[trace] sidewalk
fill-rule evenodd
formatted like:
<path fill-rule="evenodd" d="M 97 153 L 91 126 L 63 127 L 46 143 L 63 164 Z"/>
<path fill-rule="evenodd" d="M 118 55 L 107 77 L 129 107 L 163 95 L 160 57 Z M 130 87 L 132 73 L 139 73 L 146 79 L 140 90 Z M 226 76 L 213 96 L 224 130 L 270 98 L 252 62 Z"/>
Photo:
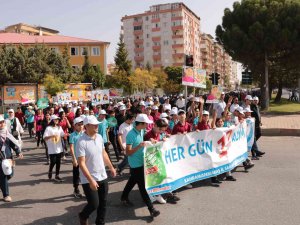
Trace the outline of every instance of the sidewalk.
<path fill-rule="evenodd" d="M 262 115 L 262 135 L 267 136 L 300 136 L 300 115 Z"/>

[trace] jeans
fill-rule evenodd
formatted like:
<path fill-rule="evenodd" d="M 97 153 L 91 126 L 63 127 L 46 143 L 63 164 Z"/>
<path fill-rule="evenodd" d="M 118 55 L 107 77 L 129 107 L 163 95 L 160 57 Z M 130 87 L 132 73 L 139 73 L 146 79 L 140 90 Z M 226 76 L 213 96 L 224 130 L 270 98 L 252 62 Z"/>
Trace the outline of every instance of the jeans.
<path fill-rule="evenodd" d="M 2 162 L 0 159 L 0 187 L 4 198 L 8 196 L 9 196 L 8 178 L 8 176 L 6 176 L 3 172 L 1 164 L 2 164 Z"/>
<path fill-rule="evenodd" d="M 28 123 L 28 127 L 30 138 L 32 138 L 32 131 L 34 127 L 34 123 L 32 122 L 33 123 Z"/>
<path fill-rule="evenodd" d="M 37 146 L 38 148 L 41 141 L 42 143 L 42 132 L 41 131 L 37 131 L 36 133 L 37 141 Z"/>
<path fill-rule="evenodd" d="M 75 190 L 78 190 L 79 185 L 80 181 L 79 174 L 79 166 L 75 167 L 73 165 L 73 186 Z"/>
<path fill-rule="evenodd" d="M 106 208 L 108 191 L 108 184 L 107 180 L 102 180 L 104 181 L 99 181 L 97 182 L 99 186 L 98 190 L 94 191 L 90 188 L 89 183 L 85 184 L 82 184 L 83 190 L 87 200 L 87 204 L 80 213 L 79 212 L 81 218 L 87 219 L 93 211 L 97 210 L 97 214 L 95 223 L 97 224 L 95 225 L 104 225 L 105 223 Z"/>
<path fill-rule="evenodd" d="M 118 170 L 121 172 L 123 169 L 124 171 L 124 169 L 128 164 L 128 157 L 126 154 L 125 156 L 121 163 L 117 165 Z"/>
<path fill-rule="evenodd" d="M 57 153 L 59 154 L 50 154 L 49 156 L 50 158 L 49 173 L 52 173 L 52 171 L 55 165 L 56 165 L 56 176 L 59 176 L 60 169 L 61 163 L 61 153 Z"/>
<path fill-rule="evenodd" d="M 119 150 L 117 146 L 116 137 L 115 133 L 113 129 L 110 129 L 108 133 L 109 135 L 109 140 L 111 143 L 115 153 L 117 161 L 119 161 L 119 156 L 120 158 L 119 154 Z"/>
<path fill-rule="evenodd" d="M 137 183 L 142 199 L 147 206 L 149 210 L 153 209 L 153 205 L 145 188 L 144 167 L 140 167 L 136 168 L 130 168 L 130 177 L 123 191 L 121 198 L 121 200 L 127 200 L 130 192 Z"/>

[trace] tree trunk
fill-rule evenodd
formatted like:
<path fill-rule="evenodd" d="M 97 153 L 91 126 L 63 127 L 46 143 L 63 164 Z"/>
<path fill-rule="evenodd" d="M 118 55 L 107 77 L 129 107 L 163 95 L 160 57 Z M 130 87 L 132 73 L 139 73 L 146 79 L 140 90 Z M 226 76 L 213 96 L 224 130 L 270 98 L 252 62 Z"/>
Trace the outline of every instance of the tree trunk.
<path fill-rule="evenodd" d="M 268 110 L 269 106 L 269 84 L 268 69 L 268 56 L 266 51 L 265 53 L 265 72 L 264 79 L 261 80 L 265 81 L 263 83 L 263 89 L 261 90 L 262 96 L 262 103 L 261 101 L 262 110 Z"/>
<path fill-rule="evenodd" d="M 278 87 L 278 91 L 276 96 L 274 102 L 279 103 L 281 100 L 282 93 L 283 83 L 281 78 L 279 81 Z"/>

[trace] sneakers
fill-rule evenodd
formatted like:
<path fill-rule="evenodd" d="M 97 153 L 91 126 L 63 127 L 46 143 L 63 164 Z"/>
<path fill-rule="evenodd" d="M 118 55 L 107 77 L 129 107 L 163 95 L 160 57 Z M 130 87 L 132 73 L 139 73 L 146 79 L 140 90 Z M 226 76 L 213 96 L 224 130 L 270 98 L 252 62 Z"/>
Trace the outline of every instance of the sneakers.
<path fill-rule="evenodd" d="M 179 197 L 171 193 L 168 193 L 166 197 L 166 202 L 172 204 L 177 204 L 177 200 L 178 201 L 181 199 Z"/>
<path fill-rule="evenodd" d="M 254 167 L 254 164 L 246 164 L 248 165 L 244 165 L 244 170 L 246 171 L 251 168 Z"/>
<path fill-rule="evenodd" d="M 54 180 L 58 182 L 63 182 L 63 178 L 62 180 L 59 176 L 55 176 L 55 179 Z"/>
<path fill-rule="evenodd" d="M 83 197 L 83 196 L 80 192 L 79 190 L 75 190 L 73 194 L 75 198 L 79 199 Z"/>
<path fill-rule="evenodd" d="M 5 196 L 7 197 L 4 197 L 3 201 L 6 202 L 12 202 L 12 198 L 9 196 Z"/>
<path fill-rule="evenodd" d="M 52 178 L 52 172 L 49 172 L 48 175 L 49 180 L 53 179 Z"/>
<path fill-rule="evenodd" d="M 81 217 L 80 213 L 78 214 L 80 225 L 88 225 L 88 219 L 85 219 Z"/>
<path fill-rule="evenodd" d="M 153 208 L 149 210 L 151 218 L 152 217 L 153 218 L 158 216 L 159 214 L 160 216 L 160 211 L 159 211 L 154 208 Z"/>
<path fill-rule="evenodd" d="M 189 184 L 183 187 L 187 188 L 185 189 L 192 189 L 193 188 L 192 184 Z"/>
<path fill-rule="evenodd" d="M 221 181 L 216 178 L 218 177 L 212 177 L 211 180 L 212 183 L 217 184 L 221 184 L 222 182 Z"/>
<path fill-rule="evenodd" d="M 237 181 L 235 180 L 237 179 L 232 176 L 228 176 L 224 179 L 227 181 Z"/>
<path fill-rule="evenodd" d="M 166 204 L 167 203 L 165 199 L 160 195 L 156 195 L 158 196 L 154 196 L 155 201 L 159 202 L 161 204 Z"/>

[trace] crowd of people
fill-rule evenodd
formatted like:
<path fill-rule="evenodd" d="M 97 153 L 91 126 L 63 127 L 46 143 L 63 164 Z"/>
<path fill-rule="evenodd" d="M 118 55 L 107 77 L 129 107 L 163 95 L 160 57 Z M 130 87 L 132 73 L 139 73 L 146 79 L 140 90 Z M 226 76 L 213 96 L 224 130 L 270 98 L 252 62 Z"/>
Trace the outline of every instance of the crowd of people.
<path fill-rule="evenodd" d="M 153 202 L 176 204 L 180 199 L 175 192 L 152 197 L 148 195 L 145 186 L 143 150 L 148 141 L 154 143 L 162 141 L 173 135 L 232 126 L 243 122 L 249 118 L 255 118 L 255 134 L 254 143 L 248 158 L 243 164 L 245 170 L 247 171 L 254 166 L 253 160 L 259 160 L 265 153 L 259 150 L 257 143 L 261 135 L 261 121 L 258 96 L 245 95 L 244 99 L 222 93 L 217 103 L 207 105 L 201 96 L 190 96 L 185 100 L 182 93 L 175 97 L 161 96 L 148 96 L 143 99 L 135 99 L 125 98 L 113 101 L 106 105 L 96 105 L 75 101 L 59 104 L 55 102 L 45 109 L 40 109 L 34 104 L 17 108 L 16 113 L 13 108 L 8 108 L 4 115 L 0 117 L 0 161 L 13 158 L 12 149 L 19 158 L 23 157 L 21 150 L 22 142 L 22 136 L 26 127 L 32 141 L 36 141 L 36 148 L 45 147 L 45 162 L 48 166 L 48 179 L 63 183 L 63 179 L 60 175 L 61 162 L 69 156 L 72 160 L 74 198 L 83 198 L 78 185 L 82 184 L 82 188 L 88 203 L 79 214 L 80 224 L 88 224 L 88 218 L 93 211 L 97 210 L 96 224 L 105 224 L 106 205 L 108 194 L 108 186 L 106 168 L 107 166 L 112 177 L 124 175 L 124 169 L 128 166 L 130 175 L 120 198 L 122 204 L 126 206 L 133 205 L 128 196 L 137 183 L 140 194 L 152 217 L 157 217 L 161 213 L 154 207 Z M 14 173 L 7 175 L 2 167 L 0 167 L 0 186 L 5 202 L 13 201 L 9 193 L 8 181 Z M 212 186 L 219 186 L 222 182 L 219 177 L 211 177 Z M 237 181 L 230 171 L 224 175 L 226 181 Z M 193 188 L 193 184 L 189 184 L 183 188 Z M 55 175 L 52 173 L 55 166 Z"/>

